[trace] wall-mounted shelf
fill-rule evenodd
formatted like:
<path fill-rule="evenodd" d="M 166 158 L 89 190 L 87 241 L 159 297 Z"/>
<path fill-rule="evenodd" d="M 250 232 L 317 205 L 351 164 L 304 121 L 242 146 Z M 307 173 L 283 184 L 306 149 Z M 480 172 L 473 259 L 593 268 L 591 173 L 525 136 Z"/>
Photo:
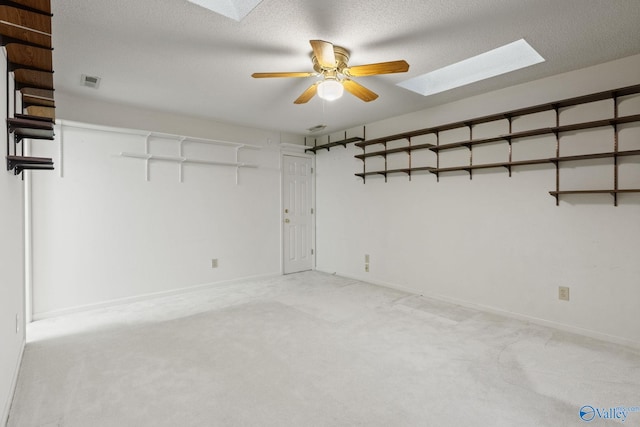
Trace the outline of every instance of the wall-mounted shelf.
<path fill-rule="evenodd" d="M 29 116 L 29 109 L 25 115 L 23 111 L 33 104 L 54 109 L 53 90 L 53 65 L 51 39 L 51 16 L 50 0 L 16 0 L 10 1 L 0 0 L 0 44 L 5 48 L 7 60 L 6 79 L 7 91 L 6 95 L 7 133 L 6 138 L 7 168 L 17 174 L 25 170 L 53 170 L 53 161 L 48 158 L 31 157 L 25 156 L 25 144 L 18 145 L 25 139 L 54 140 L 53 117 L 49 110 L 43 112 L 46 116 Z M 13 97 L 9 91 L 11 75 L 13 78 Z M 23 96 L 19 105 L 17 90 Z M 10 143 L 12 133 L 14 144 Z M 10 102 L 13 98 L 13 109 Z M 20 155 L 17 154 L 20 146 Z"/>
<path fill-rule="evenodd" d="M 53 162 L 51 158 L 16 156 L 9 155 L 6 156 L 7 166 L 7 170 L 14 170 L 14 174 L 17 175 L 24 170 L 54 170 Z"/>
<path fill-rule="evenodd" d="M 618 101 L 622 97 L 640 93 L 640 85 L 636 85 L 543 104 L 530 107 L 408 132 L 357 142 L 355 145 L 363 149 L 363 153 L 354 157 L 363 161 L 363 172 L 354 174 L 366 181 L 366 176 L 383 175 L 386 182 L 388 174 L 403 173 L 411 177 L 412 171 L 427 171 L 439 177 L 441 173 L 460 171 L 467 171 L 472 178 L 472 171 L 480 169 L 505 168 L 511 173 L 512 167 L 528 165 L 545 164 L 556 165 L 556 190 L 551 192 L 559 205 L 559 196 L 565 194 L 587 194 L 610 193 L 614 196 L 614 204 L 617 205 L 617 193 L 635 193 L 640 191 L 635 189 L 626 189 L 622 190 L 618 188 L 618 157 L 640 156 L 640 150 L 618 151 L 618 126 L 622 124 L 640 122 L 640 114 L 618 116 Z M 564 162 L 596 159 L 614 158 L 614 185 L 612 190 L 560 190 L 560 164 Z M 613 151 L 569 156 L 560 156 L 560 134 L 610 126 L 614 129 L 614 138 Z M 518 132 L 514 132 L 486 138 L 473 138 L 473 129 L 475 125 L 498 121 L 507 120 L 511 132 L 513 119 L 519 117 L 554 110 L 557 125 Z M 511 144 L 516 141 L 549 134 L 554 135 L 556 140 L 556 157 L 516 161 L 512 160 Z M 560 109 L 585 104 L 610 99 L 614 101 L 613 117 L 605 119 L 560 125 Z M 498 142 L 509 143 L 508 159 L 504 162 L 473 164 L 473 146 Z M 440 167 L 440 153 L 447 150 L 454 150 L 464 148 L 470 150 L 469 164 L 447 167 Z M 429 150 L 436 154 L 436 167 L 427 166 L 411 167 L 411 153 L 418 150 Z M 466 127 L 469 133 L 469 139 L 452 143 L 440 144 L 440 132 Z M 409 168 L 387 169 L 387 155 L 402 152 L 407 152 Z M 384 169 L 370 171 L 366 167 L 366 159 L 378 156 L 384 157 Z M 436 144 L 411 144 L 412 138 L 430 134 L 435 136 Z M 387 149 L 388 142 L 406 140 L 408 144 Z M 382 145 L 384 149 L 366 153 L 366 148 L 375 145 Z"/>
<path fill-rule="evenodd" d="M 239 169 L 244 168 L 259 168 L 259 165 L 238 161 L 239 153 L 241 149 L 260 150 L 262 147 L 250 144 L 229 141 L 183 136 L 163 133 L 151 132 L 143 134 L 139 131 L 125 130 L 126 129 L 118 130 L 108 129 L 98 126 L 87 125 L 83 126 L 78 124 L 72 125 L 67 125 L 65 121 L 62 126 L 68 126 L 77 127 L 129 134 L 140 135 L 144 135 L 144 153 L 120 152 L 118 156 L 145 160 L 145 177 L 146 181 L 150 181 L 150 170 L 149 165 L 151 161 L 159 161 L 177 163 L 179 167 L 178 171 L 179 177 L 179 182 L 183 182 L 183 164 L 201 164 L 205 165 L 233 167 L 236 169 L 236 184 L 239 184 Z M 196 143 L 221 146 L 229 149 L 234 150 L 235 162 L 191 158 L 183 155 L 185 143 Z M 151 152 L 151 143 L 154 138 L 167 141 L 173 141 L 177 143 L 178 156 L 155 154 Z"/>
<path fill-rule="evenodd" d="M 49 49 L 52 49 L 51 38 L 51 17 L 44 14 L 31 12 L 26 10 L 8 6 L 0 6 L 0 39 L 3 45 L 16 42 Z"/>
<path fill-rule="evenodd" d="M 8 6 L 36 13 L 46 15 L 44 16 L 52 17 L 50 4 L 50 0 L 0 0 L 0 5 Z"/>
<path fill-rule="evenodd" d="M 346 131 L 344 132 L 344 136 L 342 139 L 335 141 L 331 141 L 330 136 L 327 136 L 327 143 L 317 145 L 317 139 L 314 139 L 314 146 L 306 148 L 305 152 L 306 151 L 310 151 L 314 153 L 320 150 L 326 149 L 328 151 L 332 148 L 338 146 L 346 147 L 348 144 L 361 142 L 365 140 L 366 129 L 363 125 L 363 137 L 348 137 Z M 305 147 L 306 145 L 306 137 L 305 139 Z"/>
<path fill-rule="evenodd" d="M 176 163 L 184 163 L 203 164 L 221 166 L 228 166 L 246 168 L 257 168 L 258 165 L 239 162 L 228 162 L 204 160 L 184 157 L 147 154 L 123 152 L 119 154 L 122 157 L 138 158 L 139 159 L 164 161 Z"/>

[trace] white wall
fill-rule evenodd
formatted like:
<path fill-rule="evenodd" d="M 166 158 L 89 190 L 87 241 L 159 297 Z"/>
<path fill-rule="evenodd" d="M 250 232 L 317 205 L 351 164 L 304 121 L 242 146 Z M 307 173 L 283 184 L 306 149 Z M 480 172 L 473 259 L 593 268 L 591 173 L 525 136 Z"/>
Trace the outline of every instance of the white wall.
<path fill-rule="evenodd" d="M 0 270 L 1 274 L 0 283 L 0 412 L 0 425 L 4 425 L 7 417 L 24 342 L 24 270 L 23 207 L 24 203 L 23 194 L 23 182 L 19 176 L 14 176 L 12 172 L 4 170 L 0 174 Z M 0 135 L 6 135 L 6 127 L 3 119 L 0 128 Z M 0 74 L 4 74 L 6 61 L 1 61 Z M 6 117 L 5 103 L 1 102 L 2 117 Z M 2 143 L 4 152 L 5 140 Z M 2 91 L 4 95 L 4 84 Z M 17 322 L 19 330 L 16 329 Z"/>
<path fill-rule="evenodd" d="M 260 165 L 255 169 L 241 169 L 237 186 L 235 168 L 207 165 L 185 164 L 182 184 L 178 178 L 178 163 L 150 162 L 150 181 L 145 181 L 145 160 L 118 157 L 119 152 L 144 153 L 145 136 L 67 126 L 63 124 L 54 142 L 38 142 L 35 151 L 53 156 L 57 168 L 56 172 L 33 175 L 33 295 L 34 319 L 77 308 L 240 278 L 281 273 L 279 141 L 281 137 L 278 133 L 175 116 L 164 113 L 151 113 L 128 107 L 97 103 L 61 95 L 59 99 L 59 118 L 123 126 L 258 145 L 262 150 L 240 150 L 240 161 Z M 235 161 L 233 148 L 186 142 L 183 156 L 208 160 Z M 151 137 L 150 153 L 178 156 L 178 140 Z M 219 268 L 211 268 L 212 258 L 219 259 Z"/>
<path fill-rule="evenodd" d="M 470 306 L 475 306 L 634 346 L 640 347 L 640 313 L 636 304 L 640 301 L 640 195 L 622 195 L 616 208 L 610 195 L 564 197 L 558 208 L 548 191 L 556 189 L 554 165 L 519 167 L 510 179 L 505 169 L 493 169 L 475 173 L 472 181 L 466 172 L 442 175 L 439 184 L 433 174 L 415 175 L 410 182 L 405 174 L 390 175 L 387 184 L 382 176 L 367 178 L 366 185 L 353 174 L 362 171 L 362 162 L 352 156 L 363 152 L 354 145 L 317 154 L 317 269 L 397 287 Z M 368 139 L 444 124 L 556 100 L 639 83 L 640 56 L 633 57 L 510 88 L 412 114 L 366 125 Z M 602 160 L 562 166 L 561 185 L 564 189 L 603 188 L 613 186 L 613 160 Z M 609 128 L 562 136 L 561 155 L 613 150 L 613 131 Z M 554 136 L 514 142 L 514 160 L 555 156 Z M 562 124 L 613 116 L 612 103 L 602 102 L 587 108 L 573 108 L 561 113 Z M 507 161 L 506 143 L 474 147 L 474 163 Z M 622 160 L 620 186 L 640 188 L 640 158 Z M 619 149 L 640 149 L 640 124 L 622 126 Z M 545 113 L 516 120 L 514 131 L 554 125 L 554 115 Z M 463 149 L 441 154 L 441 167 L 468 163 L 469 150 Z M 505 122 L 477 127 L 475 137 L 506 134 Z M 640 95 L 622 102 L 620 114 L 640 114 Z M 426 151 L 414 154 L 413 165 L 435 166 L 435 154 Z M 406 153 L 389 156 L 389 168 L 406 166 Z M 571 302 L 558 301 L 559 285 L 571 287 Z M 467 136 L 446 132 L 441 143 L 464 140 Z M 384 166 L 380 157 L 367 162 L 369 170 Z M 364 272 L 364 254 L 371 256 L 370 273 Z"/>

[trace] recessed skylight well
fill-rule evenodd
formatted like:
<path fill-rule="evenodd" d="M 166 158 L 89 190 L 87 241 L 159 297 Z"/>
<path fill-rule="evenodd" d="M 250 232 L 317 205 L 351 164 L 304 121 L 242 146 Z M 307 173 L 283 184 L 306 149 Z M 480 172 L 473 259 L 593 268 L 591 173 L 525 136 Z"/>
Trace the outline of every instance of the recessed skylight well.
<path fill-rule="evenodd" d="M 232 19 L 239 22 L 247 16 L 262 0 L 187 0 L 190 2 Z"/>
<path fill-rule="evenodd" d="M 527 67 L 545 61 L 545 59 L 523 39 L 514 42 L 425 74 L 415 77 L 397 84 L 404 88 L 426 96 L 438 93 Z"/>

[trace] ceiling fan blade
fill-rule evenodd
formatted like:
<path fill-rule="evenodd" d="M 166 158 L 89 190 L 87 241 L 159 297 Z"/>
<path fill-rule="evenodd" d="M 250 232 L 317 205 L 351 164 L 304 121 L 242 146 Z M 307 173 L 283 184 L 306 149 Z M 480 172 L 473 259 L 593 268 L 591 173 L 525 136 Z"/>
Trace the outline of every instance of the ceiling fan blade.
<path fill-rule="evenodd" d="M 265 73 L 253 73 L 252 76 L 254 78 L 270 78 L 277 77 L 275 78 L 286 77 L 308 77 L 315 76 L 317 73 L 309 72 L 269 72 Z"/>
<path fill-rule="evenodd" d="M 337 64 L 333 44 L 325 41 L 319 40 L 310 40 L 311 45 L 315 56 L 316 56 L 318 63 L 322 68 L 335 68 Z"/>
<path fill-rule="evenodd" d="M 358 77 L 375 75 L 407 72 L 409 68 L 409 64 L 403 60 L 397 60 L 399 61 L 394 61 L 370 64 L 350 67 L 344 69 L 344 73 L 349 76 Z"/>
<path fill-rule="evenodd" d="M 301 104 L 306 103 L 312 98 L 316 95 L 319 82 L 316 82 L 304 91 L 294 102 L 294 104 Z"/>
<path fill-rule="evenodd" d="M 378 98 L 377 94 L 356 82 L 352 80 L 346 79 L 342 82 L 345 89 L 352 94 L 357 97 L 366 102 L 372 101 Z"/>

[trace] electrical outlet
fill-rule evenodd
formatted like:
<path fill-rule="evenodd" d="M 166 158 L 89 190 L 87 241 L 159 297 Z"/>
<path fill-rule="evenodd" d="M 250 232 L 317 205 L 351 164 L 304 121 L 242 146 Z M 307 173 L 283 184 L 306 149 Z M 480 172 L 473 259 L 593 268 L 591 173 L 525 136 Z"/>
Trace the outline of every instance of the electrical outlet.
<path fill-rule="evenodd" d="M 370 256 L 369 254 L 365 254 L 364 256 L 365 264 L 369 264 L 370 260 Z"/>
<path fill-rule="evenodd" d="M 212 259 L 211 262 L 211 268 L 218 268 L 218 259 Z"/>
<path fill-rule="evenodd" d="M 558 298 L 559 300 L 568 301 L 570 300 L 570 288 L 568 287 L 560 286 L 558 289 Z"/>
<path fill-rule="evenodd" d="M 365 265 L 365 272 L 369 272 L 369 265 L 367 262 Z"/>

